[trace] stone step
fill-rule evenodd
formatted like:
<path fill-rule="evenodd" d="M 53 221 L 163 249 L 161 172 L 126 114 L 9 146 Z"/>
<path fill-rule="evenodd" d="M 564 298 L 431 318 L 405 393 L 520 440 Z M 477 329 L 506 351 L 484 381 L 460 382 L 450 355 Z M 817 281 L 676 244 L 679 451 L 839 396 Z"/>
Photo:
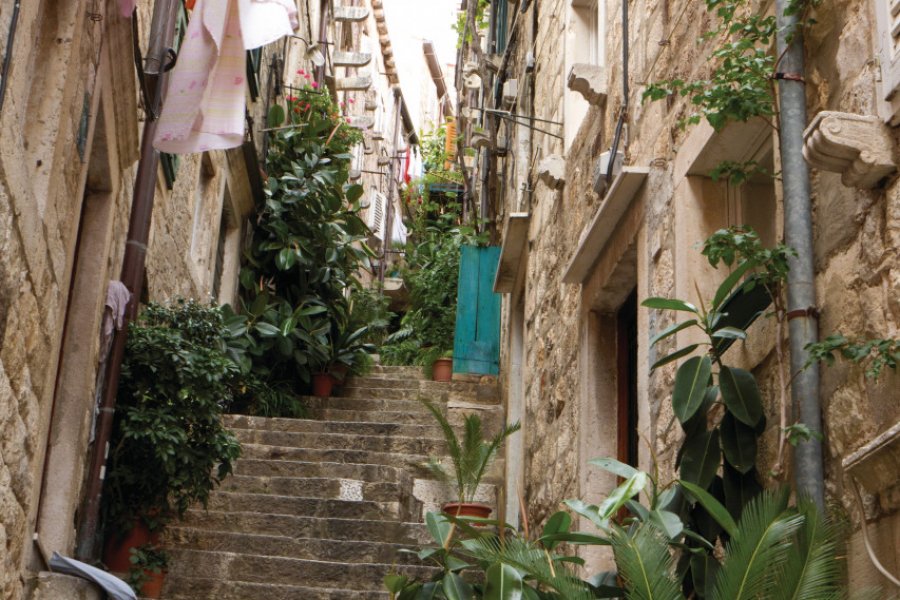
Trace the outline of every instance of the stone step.
<path fill-rule="evenodd" d="M 380 502 L 324 498 L 309 498 L 287 495 L 256 493 L 216 491 L 211 494 L 207 509 L 225 512 L 257 512 L 262 513 L 329 518 L 385 519 L 400 517 L 400 501 Z"/>
<path fill-rule="evenodd" d="M 371 378 L 390 378 L 402 380 L 414 380 L 412 379 L 424 380 L 428 379 L 425 374 L 423 368 L 419 366 L 398 366 L 374 365 L 371 369 L 365 376 Z"/>
<path fill-rule="evenodd" d="M 339 67 L 363 67 L 367 65 L 371 62 L 372 57 L 371 53 L 340 51 L 335 51 L 332 55 L 332 61 L 334 66 Z"/>
<path fill-rule="evenodd" d="M 355 77 L 347 77 L 337 78 L 335 82 L 335 87 L 337 91 L 367 91 L 372 85 L 372 80 L 371 76 L 359 76 Z"/>
<path fill-rule="evenodd" d="M 260 429 L 235 429 L 234 432 L 239 442 L 244 443 L 311 449 L 338 449 L 421 455 L 442 454 L 446 453 L 446 443 L 440 438 L 411 437 L 376 435 L 358 435 L 337 433 L 311 432 L 275 431 Z"/>
<path fill-rule="evenodd" d="M 409 480 L 408 474 L 401 468 L 377 464 L 364 464 L 325 462 L 309 462 L 297 460 L 259 459 L 243 457 L 234 464 L 234 474 L 247 476 L 266 477 L 327 478 L 350 479 L 371 482 L 387 482 L 403 484 Z"/>
<path fill-rule="evenodd" d="M 421 563 L 414 554 L 401 551 L 414 549 L 408 546 L 385 542 L 368 542 L 353 540 L 330 540 L 310 538 L 297 538 L 280 535 L 261 535 L 253 533 L 238 533 L 200 530 L 194 527 L 169 527 L 166 531 L 166 544 L 188 549 L 255 554 L 314 560 L 363 563 L 409 564 L 416 565 Z"/>
<path fill-rule="evenodd" d="M 335 6 L 333 16 L 335 21 L 354 22 L 359 22 L 365 20 L 369 14 L 368 8 L 355 6 Z"/>
<path fill-rule="evenodd" d="M 430 414 L 417 412 L 352 410 L 329 408 L 314 408 L 309 410 L 309 417 L 324 421 L 339 422 L 365 422 L 375 418 L 397 424 L 420 424 L 434 421 Z"/>
<path fill-rule="evenodd" d="M 434 423 L 433 419 L 428 412 L 425 406 L 414 398 L 389 398 L 385 399 L 373 397 L 353 397 L 335 396 L 328 398 L 310 397 L 302 399 L 305 406 L 311 410 L 325 408 L 349 410 L 371 411 L 375 413 L 384 412 L 404 412 L 422 414 L 423 424 Z M 379 420 L 373 416 L 368 421 Z"/>
<path fill-rule="evenodd" d="M 307 498 L 345 500 L 362 500 L 374 502 L 403 502 L 408 496 L 408 486 L 390 482 L 367 482 L 356 480 L 333 478 L 260 477 L 234 476 L 225 479 L 217 491 L 247 494 L 262 494 L 280 496 L 293 496 Z"/>
<path fill-rule="evenodd" d="M 370 436 L 375 435 L 413 437 L 426 437 L 435 438 L 442 436 L 440 428 L 433 420 L 428 425 L 395 423 L 387 421 L 369 422 L 331 422 L 322 420 L 279 418 L 267 418 L 238 415 L 226 415 L 225 420 L 226 426 L 232 429 L 249 429 L 306 433 L 319 433 L 365 435 Z"/>
<path fill-rule="evenodd" d="M 167 576 L 165 589 L 162 598 L 166 600 L 389 600 L 388 592 L 343 590 L 322 588 L 311 588 L 303 586 L 224 581 L 217 579 L 186 577 L 175 578 Z"/>
<path fill-rule="evenodd" d="M 188 509 L 184 526 L 210 531 L 241 533 L 252 532 L 257 535 L 279 535 L 297 538 L 310 538 L 340 540 L 355 540 L 375 542 L 382 542 L 413 546 L 429 542 L 429 537 L 424 524 L 382 520 L 324 518 L 247 512 L 228 512 L 198 509 Z"/>
<path fill-rule="evenodd" d="M 351 589 L 361 591 L 379 591 L 383 589 L 383 578 L 391 569 L 391 564 L 332 562 L 227 552 L 181 549 L 173 551 L 168 573 L 174 578 L 185 577 L 201 574 L 220 578 L 225 581 L 284 584 L 288 585 L 301 583 L 310 588 Z M 404 566 L 402 572 L 427 576 L 432 572 L 432 568 L 417 566 Z"/>
<path fill-rule="evenodd" d="M 328 463 L 351 463 L 365 465 L 385 465 L 406 468 L 420 464 L 428 460 L 428 456 L 389 452 L 374 452 L 369 450 L 347 449 L 317 449 L 275 446 L 262 444 L 244 443 L 242 447 L 242 456 L 254 459 L 261 459 L 274 458 L 280 460 L 317 462 Z"/>

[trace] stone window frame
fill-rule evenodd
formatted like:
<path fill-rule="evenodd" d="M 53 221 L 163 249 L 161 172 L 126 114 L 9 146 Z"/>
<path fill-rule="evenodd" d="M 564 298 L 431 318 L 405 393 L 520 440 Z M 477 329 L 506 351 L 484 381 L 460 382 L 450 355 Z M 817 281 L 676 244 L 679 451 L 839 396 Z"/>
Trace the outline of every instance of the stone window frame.
<path fill-rule="evenodd" d="M 569 73 L 575 64 L 586 64 L 598 67 L 604 67 L 607 61 L 605 44 L 607 23 L 607 0 L 566 0 L 567 16 L 567 26 L 565 32 L 565 57 L 564 74 Z M 590 104 L 577 92 L 567 88 L 564 91 L 563 109 L 564 119 L 564 143 L 566 150 L 570 147 L 589 111 Z M 583 44 L 582 40 L 585 35 L 589 36 L 589 44 Z"/>
<path fill-rule="evenodd" d="M 900 124 L 900 76 L 900 0 L 873 0 L 873 8 L 875 15 L 877 36 L 875 42 L 875 51 L 879 60 L 881 75 L 878 92 L 879 100 L 879 116 L 892 125 Z"/>

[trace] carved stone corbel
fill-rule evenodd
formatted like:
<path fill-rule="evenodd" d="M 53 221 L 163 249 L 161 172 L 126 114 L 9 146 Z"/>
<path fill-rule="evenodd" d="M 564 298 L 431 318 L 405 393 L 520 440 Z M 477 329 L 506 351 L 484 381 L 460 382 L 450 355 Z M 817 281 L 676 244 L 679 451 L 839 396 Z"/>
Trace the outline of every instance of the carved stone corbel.
<path fill-rule="evenodd" d="M 565 178 L 566 162 L 564 157 L 559 155 L 551 155 L 544 158 L 538 165 L 538 173 L 539 179 L 552 189 L 557 190 L 561 188 L 565 185 Z"/>
<path fill-rule="evenodd" d="M 605 70 L 601 67 L 593 65 L 581 63 L 575 63 L 568 74 L 567 85 L 570 90 L 580 93 L 588 103 L 594 106 L 599 106 L 605 103 L 607 96 L 605 82 Z"/>
<path fill-rule="evenodd" d="M 804 133 L 804 157 L 811 166 L 820 170 L 841 173 L 844 186 L 867 189 L 874 188 L 886 177 L 897 171 L 893 139 L 887 126 L 877 117 L 830 111 L 822 111 L 814 118 Z"/>

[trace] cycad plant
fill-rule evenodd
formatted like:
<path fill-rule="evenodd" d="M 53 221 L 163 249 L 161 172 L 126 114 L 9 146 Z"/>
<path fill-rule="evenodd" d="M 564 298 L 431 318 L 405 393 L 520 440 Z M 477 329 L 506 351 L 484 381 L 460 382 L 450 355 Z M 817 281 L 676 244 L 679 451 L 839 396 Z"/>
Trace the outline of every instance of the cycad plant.
<path fill-rule="evenodd" d="M 444 434 L 453 468 L 452 474 L 433 456 L 425 466 L 439 480 L 456 487 L 459 503 L 473 502 L 478 487 L 486 472 L 506 438 L 519 430 L 521 425 L 517 422 L 504 426 L 498 434 L 489 440 L 485 439 L 481 417 L 476 414 L 465 415 L 462 440 L 458 437 L 455 430 L 441 410 L 428 400 L 422 398 L 423 403 L 438 423 Z"/>

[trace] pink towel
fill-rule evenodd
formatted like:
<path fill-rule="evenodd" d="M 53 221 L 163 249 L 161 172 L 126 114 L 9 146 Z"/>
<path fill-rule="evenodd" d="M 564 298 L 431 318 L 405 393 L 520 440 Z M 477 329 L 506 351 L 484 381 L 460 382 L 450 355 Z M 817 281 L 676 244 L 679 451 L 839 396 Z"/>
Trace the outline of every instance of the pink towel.
<path fill-rule="evenodd" d="M 136 6 L 137 0 L 119 0 L 120 12 L 123 17 L 131 17 Z"/>
<path fill-rule="evenodd" d="M 293 0 L 198 0 L 193 11 L 168 88 L 154 143 L 157 149 L 164 152 L 181 154 L 236 147 L 242 144 L 244 136 L 246 57 L 245 50 L 265 45 L 293 32 L 298 25 L 296 8 Z"/>

